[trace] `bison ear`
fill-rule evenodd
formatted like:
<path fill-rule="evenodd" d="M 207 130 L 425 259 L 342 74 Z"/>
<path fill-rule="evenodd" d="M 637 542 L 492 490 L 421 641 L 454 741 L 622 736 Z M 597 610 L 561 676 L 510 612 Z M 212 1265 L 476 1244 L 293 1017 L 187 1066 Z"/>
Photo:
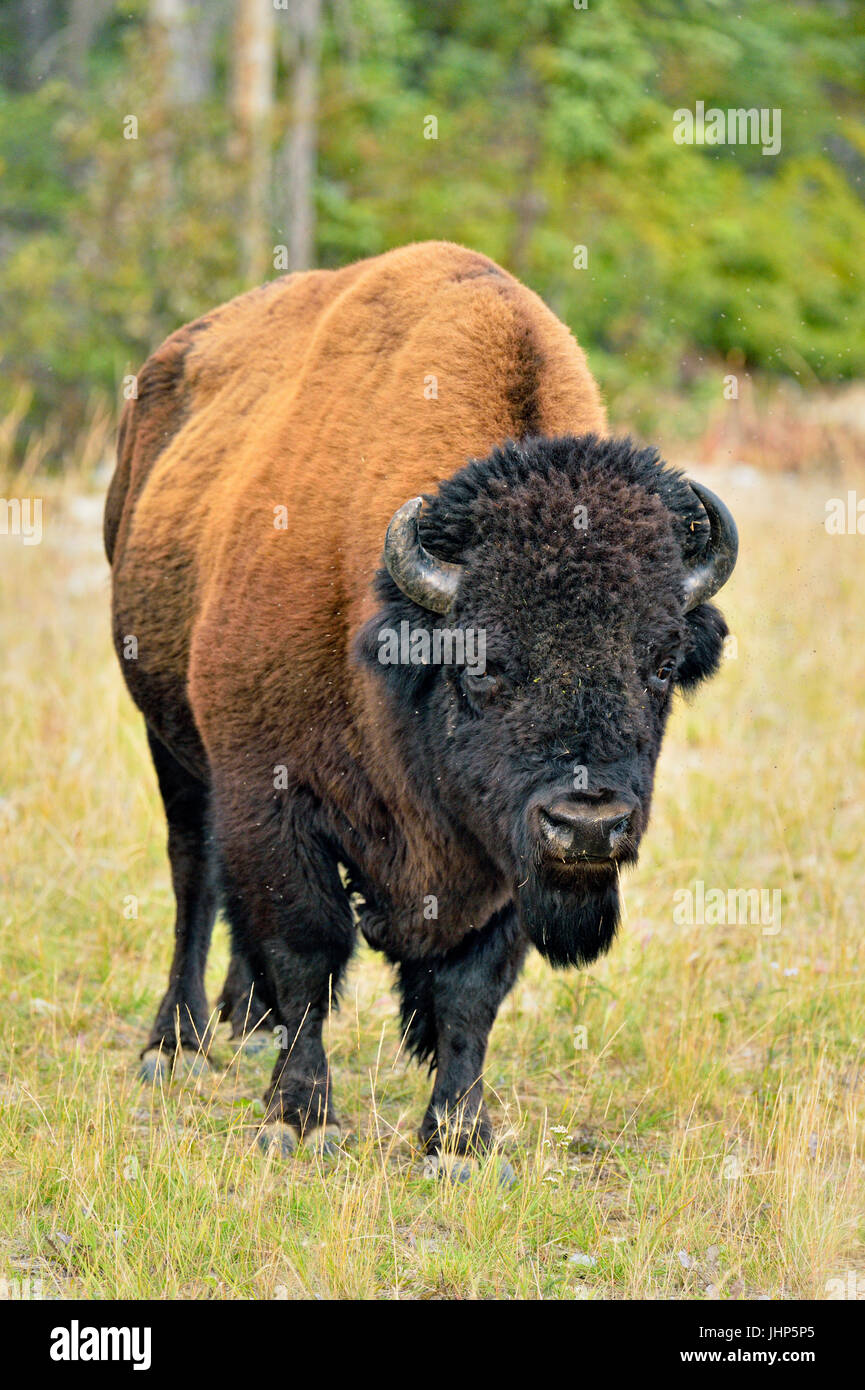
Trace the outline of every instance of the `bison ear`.
<path fill-rule="evenodd" d="M 713 604 L 703 603 L 690 612 L 686 620 L 689 633 L 689 644 L 679 666 L 677 683 L 686 692 L 692 690 L 703 680 L 711 676 L 717 671 L 721 658 L 724 640 L 728 634 L 727 624 L 721 612 Z"/>

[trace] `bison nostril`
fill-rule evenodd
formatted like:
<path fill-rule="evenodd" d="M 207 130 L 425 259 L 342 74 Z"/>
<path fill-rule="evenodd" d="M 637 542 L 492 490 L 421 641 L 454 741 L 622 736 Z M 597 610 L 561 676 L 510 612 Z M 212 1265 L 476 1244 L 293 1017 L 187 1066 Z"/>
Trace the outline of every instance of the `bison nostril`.
<path fill-rule="evenodd" d="M 546 810 L 540 809 L 538 816 L 538 822 L 541 832 L 548 838 L 552 838 L 559 828 L 565 828 L 562 823 L 552 818 Z"/>
<path fill-rule="evenodd" d="M 610 827 L 610 833 L 613 834 L 623 835 L 627 833 L 630 827 L 630 816 L 626 815 L 621 817 L 612 823 Z"/>

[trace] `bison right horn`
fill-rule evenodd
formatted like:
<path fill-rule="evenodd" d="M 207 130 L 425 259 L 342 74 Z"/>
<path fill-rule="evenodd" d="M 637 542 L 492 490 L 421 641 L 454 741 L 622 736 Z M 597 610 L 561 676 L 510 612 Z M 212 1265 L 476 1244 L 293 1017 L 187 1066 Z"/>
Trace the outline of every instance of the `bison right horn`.
<path fill-rule="evenodd" d="M 419 538 L 418 523 L 424 500 L 417 496 L 403 504 L 393 516 L 387 529 L 384 546 L 384 562 L 392 578 L 404 595 L 426 609 L 441 614 L 446 613 L 452 605 L 463 570 L 461 565 L 436 559 L 425 548 Z"/>
<path fill-rule="evenodd" d="M 685 613 L 689 612 L 712 597 L 728 580 L 735 566 L 738 552 L 738 534 L 736 524 L 728 508 L 710 489 L 689 479 L 689 485 L 702 503 L 710 525 L 710 536 L 705 555 L 688 571 L 685 589 Z"/>

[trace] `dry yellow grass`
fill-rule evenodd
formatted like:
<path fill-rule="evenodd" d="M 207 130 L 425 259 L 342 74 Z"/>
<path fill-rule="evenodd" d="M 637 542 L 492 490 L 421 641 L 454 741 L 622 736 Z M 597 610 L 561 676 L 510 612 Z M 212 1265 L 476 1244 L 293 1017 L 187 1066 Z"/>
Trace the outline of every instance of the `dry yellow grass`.
<path fill-rule="evenodd" d="M 167 973 L 172 907 L 162 816 L 140 722 L 125 693 L 109 643 L 107 575 L 98 544 L 99 493 L 74 474 L 61 483 L 25 479 L 21 493 L 44 497 L 42 545 L 0 535 L 3 760 L 0 770 L 0 944 L 5 980 L 0 1078 L 0 1279 L 41 1281 L 43 1297 L 679 1298 L 828 1297 L 839 1279 L 865 1293 L 862 1057 L 865 1038 L 861 848 L 865 837 L 865 669 L 861 601 L 864 537 L 827 535 L 822 520 L 831 485 L 737 472 L 710 481 L 730 500 L 742 526 L 742 560 L 724 598 L 737 648 L 711 686 L 676 712 L 659 771 L 654 820 L 639 868 L 626 883 L 626 921 L 613 954 L 587 973 L 554 975 L 536 956 L 500 1015 L 488 1062 L 494 1109 L 520 1184 L 504 1195 L 487 1175 L 454 1190 L 425 1178 L 411 1142 L 429 1090 L 427 1078 L 404 1058 L 387 967 L 366 948 L 358 954 L 329 1037 L 339 1106 L 354 1135 L 336 1167 L 311 1156 L 279 1163 L 251 1145 L 269 1057 L 233 1057 L 223 1035 L 217 1048 L 225 1069 L 189 1088 L 146 1090 L 135 1078 L 135 1060 Z M 780 927 L 678 925 L 675 894 L 702 879 L 707 887 L 780 889 Z M 218 929 L 208 979 L 213 998 L 226 964 L 225 929 Z"/>

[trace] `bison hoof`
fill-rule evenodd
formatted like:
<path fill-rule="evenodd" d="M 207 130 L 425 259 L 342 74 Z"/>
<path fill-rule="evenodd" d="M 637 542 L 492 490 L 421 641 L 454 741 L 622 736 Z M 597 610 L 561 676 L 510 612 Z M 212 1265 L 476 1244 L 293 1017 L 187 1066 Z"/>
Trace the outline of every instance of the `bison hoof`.
<path fill-rule="evenodd" d="M 161 1047 L 155 1047 L 147 1050 L 142 1056 L 138 1074 L 141 1081 L 147 1084 L 177 1080 L 193 1080 L 208 1073 L 210 1065 L 206 1057 L 200 1052 L 187 1052 L 171 1050 Z"/>
<path fill-rule="evenodd" d="M 437 1153 L 427 1157 L 424 1166 L 424 1176 L 449 1182 L 453 1184 L 463 1184 L 469 1181 L 479 1169 L 480 1160 L 471 1156 L 442 1153 Z M 483 1166 L 494 1169 L 497 1186 L 508 1190 L 516 1184 L 517 1178 L 512 1166 L 504 1160 L 492 1158 Z"/>
<path fill-rule="evenodd" d="M 308 1129 L 302 1133 L 297 1126 L 280 1121 L 265 1124 L 257 1136 L 258 1146 L 266 1153 L 274 1153 L 281 1158 L 290 1157 L 301 1144 L 307 1149 L 328 1157 L 337 1156 L 341 1150 L 341 1132 L 338 1125 L 331 1124 Z"/>
<path fill-rule="evenodd" d="M 517 1183 L 518 1179 L 516 1173 L 511 1164 L 501 1159 L 495 1166 L 497 1175 L 497 1183 L 499 1187 L 508 1190 L 512 1189 Z"/>
<path fill-rule="evenodd" d="M 474 1171 L 477 1161 L 473 1158 L 447 1153 L 436 1153 L 427 1157 L 424 1163 L 424 1176 L 449 1182 L 453 1184 L 460 1184 L 468 1182 Z"/>
<path fill-rule="evenodd" d="M 339 1126 L 335 1124 L 329 1124 L 306 1132 L 304 1136 L 304 1144 L 324 1156 L 329 1157 L 337 1156 L 341 1151 L 342 1134 Z"/>
<path fill-rule="evenodd" d="M 257 1145 L 265 1154 L 273 1154 L 278 1157 L 285 1158 L 290 1157 L 296 1150 L 300 1136 L 300 1132 L 296 1126 L 279 1122 L 274 1122 L 264 1125 L 257 1135 Z"/>

